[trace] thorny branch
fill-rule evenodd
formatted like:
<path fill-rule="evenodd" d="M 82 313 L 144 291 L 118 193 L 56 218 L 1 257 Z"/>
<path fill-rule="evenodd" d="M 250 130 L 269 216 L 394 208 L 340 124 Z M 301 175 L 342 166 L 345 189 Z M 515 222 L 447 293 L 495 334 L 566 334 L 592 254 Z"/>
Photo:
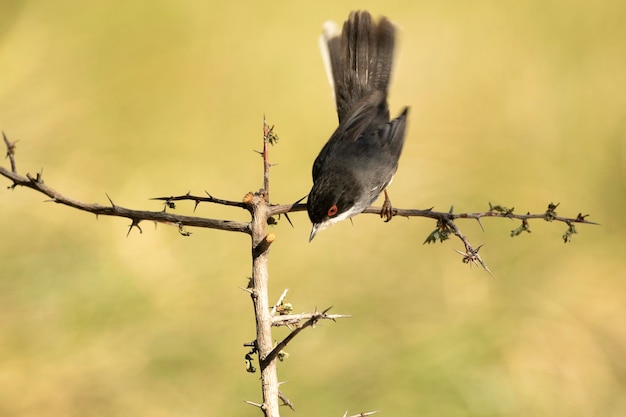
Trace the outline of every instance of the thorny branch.
<path fill-rule="evenodd" d="M 326 319 L 334 321 L 338 318 L 344 318 L 351 317 L 348 315 L 328 315 L 327 312 L 333 307 L 330 307 L 321 312 L 315 312 L 300 316 L 297 320 L 295 317 L 290 318 L 291 324 L 297 323 L 294 328 L 284 339 L 277 343 L 273 349 L 266 357 L 261 360 L 261 366 L 263 367 L 264 363 L 274 360 L 285 347 L 303 330 L 308 327 L 315 327 L 318 321 Z M 279 320 L 272 320 L 272 325 L 278 325 Z M 286 325 L 288 321 L 282 321 L 281 324 Z M 304 322 L 301 321 L 305 317 L 309 318 Z"/>
<path fill-rule="evenodd" d="M 48 196 L 51 202 L 61 204 L 98 215 L 121 217 L 127 218 L 132 221 L 131 227 L 138 227 L 139 222 L 146 220 L 178 226 L 190 226 L 240 232 L 250 234 L 249 223 L 226 220 L 219 220 L 192 216 L 178 215 L 162 211 L 149 211 L 129 209 L 115 204 L 109 198 L 110 204 L 106 206 L 95 203 L 86 203 L 66 196 L 45 184 L 41 173 L 37 173 L 35 177 L 28 174 L 24 176 L 8 171 L 0 166 L 0 174 L 12 180 L 13 184 L 11 188 L 19 186 L 30 188 Z"/>
<path fill-rule="evenodd" d="M 437 227 L 426 239 L 423 243 L 434 243 L 438 241 L 442 242 L 448 239 L 450 234 L 456 236 L 464 245 L 464 251 L 454 250 L 461 255 L 463 262 L 479 265 L 491 275 L 491 271 L 478 253 L 482 245 L 474 248 L 467 237 L 463 234 L 456 224 L 454 220 L 465 219 L 475 219 L 484 230 L 481 219 L 486 218 L 505 218 L 523 221 L 519 227 L 511 231 L 511 236 L 515 237 L 525 232 L 530 233 L 529 220 L 542 219 L 549 222 L 555 221 L 565 223 L 568 227 L 562 236 L 565 243 L 571 241 L 572 236 L 577 233 L 575 224 L 597 225 L 599 224 L 586 219 L 590 215 L 579 213 L 575 218 L 560 216 L 555 211 L 559 204 L 550 203 L 545 212 L 533 214 L 520 214 L 514 213 L 514 208 L 509 208 L 499 205 L 493 205 L 489 202 L 489 211 L 479 212 L 453 213 L 453 207 L 447 212 L 434 211 L 433 209 L 405 209 L 393 208 L 392 215 L 409 218 L 414 217 L 423 217 L 437 220 Z M 306 210 L 306 204 L 297 204 L 270 205 L 270 216 L 302 211 Z M 197 197 L 188 194 L 184 196 L 175 197 L 176 200 L 191 200 L 197 203 L 205 197 Z M 362 213 L 380 215 L 381 207 L 371 206 Z"/>
<path fill-rule="evenodd" d="M 304 320 L 315 320 L 311 325 L 315 325 L 318 320 L 327 319 L 334 321 L 341 318 L 350 318 L 352 315 L 338 314 L 326 314 L 332 307 L 328 308 L 321 313 L 316 311 L 309 313 L 291 314 L 293 310 L 291 303 L 286 303 L 285 300 L 288 290 L 289 289 L 285 289 L 279 298 L 277 302 L 272 308 L 270 313 L 272 317 L 272 326 L 285 326 L 289 327 L 298 324 Z"/>
<path fill-rule="evenodd" d="M 266 226 L 276 223 L 273 216 L 284 214 L 289 222 L 288 213 L 306 210 L 306 204 L 288 204 L 278 205 L 269 203 L 269 167 L 268 145 L 274 144 L 278 139 L 273 130 L 273 126 L 269 127 L 264 116 L 263 127 L 263 151 L 258 153 L 263 157 L 263 188 L 256 193 L 249 193 L 240 201 L 225 200 L 214 197 L 207 192 L 202 196 L 194 196 L 189 192 L 184 195 L 152 198 L 163 202 L 163 211 L 148 211 L 128 209 L 117 205 L 107 196 L 111 205 L 88 204 L 69 197 L 44 184 L 41 171 L 34 177 L 29 174 L 21 175 L 17 172 L 15 157 L 15 142 L 10 142 L 3 131 L 3 139 L 7 149 L 6 156 L 10 162 L 11 170 L 0 166 L 0 174 L 12 181 L 11 190 L 19 186 L 30 188 L 49 197 L 51 201 L 98 215 L 124 217 L 131 220 L 129 232 L 135 227 L 141 232 L 139 222 L 146 220 L 178 226 L 180 233 L 186 237 L 190 234 L 182 226 L 208 228 L 245 233 L 252 237 L 253 271 L 249 286 L 246 290 L 251 296 L 254 306 L 257 329 L 256 340 L 243 345 L 252 348 L 245 356 L 247 372 L 255 372 L 252 355 L 257 355 L 261 370 L 263 403 L 248 401 L 246 403 L 259 407 L 266 417 L 278 417 L 278 400 L 293 409 L 293 404 L 278 388 L 276 361 L 284 356 L 283 349 L 305 328 L 314 326 L 321 320 L 334 320 L 351 316 L 339 314 L 328 314 L 329 308 L 321 312 L 291 314 L 293 307 L 284 301 L 288 290 L 284 291 L 275 305 L 270 307 L 268 300 L 268 273 L 267 263 L 269 249 L 275 238 L 275 234 L 266 232 Z M 516 214 L 512 208 L 489 204 L 489 211 L 470 213 L 437 212 L 432 209 L 421 210 L 393 208 L 393 216 L 430 218 L 437 221 L 437 227 L 426 239 L 424 243 L 444 242 L 451 234 L 460 239 L 464 246 L 464 251 L 456 251 L 463 256 L 462 262 L 480 265 L 491 274 L 487 266 L 478 253 L 481 246 L 474 248 L 454 222 L 459 219 L 475 219 L 482 227 L 481 218 L 498 217 L 521 220 L 522 225 L 511 231 L 511 237 L 530 231 L 529 220 L 540 219 L 565 223 L 569 227 L 562 237 L 567 243 L 576 232 L 575 224 L 597 224 L 587 220 L 587 215 L 580 214 L 574 218 L 561 217 L 556 212 L 557 204 L 550 203 L 545 213 L 533 214 Z M 252 218 L 250 222 L 240 222 L 174 214 L 167 211 L 175 209 L 177 201 L 194 201 L 194 211 L 200 203 L 210 203 L 242 208 L 248 211 Z M 274 345 L 271 332 L 273 326 L 287 326 L 292 331 L 283 339 Z M 366 209 L 364 213 L 379 214 L 382 208 L 373 206 Z M 352 417 L 373 415 L 376 411 L 357 414 Z"/>
<path fill-rule="evenodd" d="M 62 204 L 98 215 L 125 217 L 131 220 L 129 231 L 134 227 L 140 230 L 139 223 L 146 220 L 178 226 L 181 234 L 187 237 L 190 233 L 182 230 L 182 226 L 188 226 L 241 232 L 251 234 L 250 223 L 180 215 L 168 213 L 167 209 L 175 210 L 177 201 L 194 201 L 194 211 L 199 204 L 205 202 L 248 209 L 247 202 L 219 199 L 206 192 L 204 196 L 193 195 L 189 192 L 183 195 L 151 198 L 164 202 L 164 210 L 158 212 L 127 209 L 112 203 L 108 206 L 84 203 L 66 196 L 46 185 L 43 180 L 41 171 L 33 178 L 29 173 L 24 176 L 17 173 L 15 158 L 15 142 L 10 142 L 3 131 L 3 137 L 7 150 L 6 156 L 10 161 L 11 167 L 10 171 L 0 166 L 0 174 L 14 182 L 9 188 L 22 186 L 36 190 L 50 197 L 50 201 Z M 540 219 L 565 223 L 567 228 L 562 237 L 567 244 L 577 232 L 574 224 L 598 224 L 587 220 L 588 215 L 579 213 L 577 217 L 561 217 L 555 212 L 559 204 L 550 203 L 546 212 L 533 214 L 522 214 L 514 213 L 514 209 L 489 203 L 489 210 L 481 212 L 453 213 L 452 207 L 448 212 L 435 211 L 431 209 L 407 209 L 393 208 L 392 216 L 430 218 L 437 221 L 437 227 L 426 239 L 424 243 L 442 242 L 448 239 L 450 234 L 456 236 L 464 244 L 464 251 L 455 251 L 462 255 L 462 261 L 479 265 L 491 274 L 489 269 L 478 253 L 481 246 L 474 248 L 456 225 L 455 220 L 464 219 L 475 219 L 482 227 L 481 218 L 504 218 L 521 220 L 521 226 L 511 231 L 511 236 L 517 236 L 525 232 L 530 233 L 529 220 Z M 263 133 L 263 152 L 258 152 L 263 157 L 264 171 L 263 193 L 265 201 L 269 203 L 269 172 L 271 165 L 268 158 L 268 146 L 277 142 L 278 138 L 264 118 Z M 270 223 L 276 223 L 273 216 L 306 210 L 306 204 L 293 204 L 269 205 L 268 212 Z M 362 213 L 379 214 L 381 207 L 371 206 Z"/>
<path fill-rule="evenodd" d="M 358 414 L 350 416 L 351 417 L 364 417 L 376 414 L 380 411 L 373 411 L 371 412 L 362 412 Z M 343 417 L 348 417 L 347 415 L 347 411 L 346 410 Z"/>
<path fill-rule="evenodd" d="M 274 316 L 272 320 L 272 326 L 287 326 L 298 325 L 304 320 L 313 321 L 310 325 L 314 326 L 318 320 L 326 319 L 334 321 L 341 318 L 350 318 L 352 315 L 340 314 L 327 314 L 330 308 L 321 313 L 316 311 L 312 313 L 289 314 Z"/>

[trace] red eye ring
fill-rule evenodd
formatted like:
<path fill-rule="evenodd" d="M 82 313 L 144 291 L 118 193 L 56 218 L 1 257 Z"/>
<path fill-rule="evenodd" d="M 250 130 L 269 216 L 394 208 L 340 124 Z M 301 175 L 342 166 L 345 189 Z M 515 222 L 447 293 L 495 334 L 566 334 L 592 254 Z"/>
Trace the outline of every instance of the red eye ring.
<path fill-rule="evenodd" d="M 327 215 L 329 216 L 327 217 L 332 217 L 336 215 L 338 211 L 338 207 L 336 205 L 332 205 L 328 210 Z"/>

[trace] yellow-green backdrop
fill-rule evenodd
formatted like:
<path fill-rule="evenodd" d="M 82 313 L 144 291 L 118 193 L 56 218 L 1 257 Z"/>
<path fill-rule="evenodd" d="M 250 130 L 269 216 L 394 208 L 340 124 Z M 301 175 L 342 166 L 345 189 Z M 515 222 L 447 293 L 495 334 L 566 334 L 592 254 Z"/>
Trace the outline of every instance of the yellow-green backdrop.
<path fill-rule="evenodd" d="M 235 200 L 261 186 L 261 121 L 265 113 L 281 139 L 272 150 L 272 201 L 291 203 L 308 193 L 312 160 L 335 127 L 336 117 L 316 41 L 326 19 L 343 20 L 351 9 L 364 8 L 391 17 L 402 29 L 390 101 L 392 112 L 411 106 L 408 137 L 390 196 L 397 207 L 486 211 L 489 202 L 513 206 L 517 212 L 543 212 L 549 202 L 560 202 L 559 215 L 589 214 L 602 226 L 579 226 L 572 243 L 562 244 L 563 224 L 531 223 L 532 233 L 509 238 L 518 222 L 486 219 L 484 233 L 475 222 L 460 223 L 496 276 L 460 263 L 458 240 L 428 247 L 421 244 L 435 225 L 430 220 L 397 218 L 387 225 L 374 216 L 361 216 L 330 228 L 308 244 L 309 222 L 304 212 L 291 215 L 295 228 L 281 220 L 269 262 L 273 300 L 286 288 L 297 312 L 332 306 L 335 313 L 352 313 L 353 318 L 306 331 L 289 346 L 290 358 L 279 366 L 283 389 L 301 416 L 340 416 L 344 411 L 381 410 L 387 416 L 620 416 L 626 414 L 626 307 L 625 258 L 626 7 L 622 1 L 284 1 L 12 1 L 0 3 L 0 127 L 17 145 L 17 166 L 21 173 L 41 171 L 48 185 L 82 201 L 107 203 L 106 192 L 117 204 L 138 209 L 161 209 L 148 198 L 192 191 Z M 251 304 L 242 287 L 250 273 L 248 236 L 196 229 L 190 237 L 180 237 L 176 228 L 146 224 L 126 236 L 128 220 L 96 217 L 51 203 L 28 189 L 7 190 L 8 180 L 0 179 L 0 416 L 152 416 L 260 415 L 243 400 L 259 401 L 259 376 L 245 373 L 243 344 L 255 338 Z M 204 205 L 195 212 L 201 216 L 246 220 L 245 211 Z M 177 213 L 191 213 L 191 205 L 179 204 Z"/>

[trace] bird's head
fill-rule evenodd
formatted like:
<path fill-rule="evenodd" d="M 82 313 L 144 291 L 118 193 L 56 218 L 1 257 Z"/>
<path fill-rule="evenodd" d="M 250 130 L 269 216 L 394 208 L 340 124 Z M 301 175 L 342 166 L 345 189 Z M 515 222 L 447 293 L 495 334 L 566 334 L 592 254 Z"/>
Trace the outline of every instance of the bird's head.
<path fill-rule="evenodd" d="M 370 202 L 368 197 L 361 192 L 361 188 L 357 182 L 350 179 L 350 176 L 342 175 L 325 175 L 318 179 L 314 184 L 309 194 L 307 202 L 307 209 L 309 217 L 313 225 L 309 240 L 311 242 L 317 233 L 331 225 L 360 213 L 368 206 Z"/>

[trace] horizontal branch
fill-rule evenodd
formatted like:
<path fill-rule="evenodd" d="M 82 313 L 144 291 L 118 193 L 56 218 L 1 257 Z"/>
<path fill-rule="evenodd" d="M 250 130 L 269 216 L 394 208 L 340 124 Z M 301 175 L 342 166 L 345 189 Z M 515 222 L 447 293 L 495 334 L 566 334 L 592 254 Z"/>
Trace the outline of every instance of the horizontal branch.
<path fill-rule="evenodd" d="M 599 224 L 587 220 L 585 215 L 580 214 L 574 218 L 552 215 L 549 212 L 536 214 L 521 214 L 513 213 L 511 209 L 501 208 L 493 205 L 489 211 L 482 212 L 460 213 L 434 211 L 432 208 L 428 209 L 406 209 L 392 208 L 393 216 L 408 217 L 423 217 L 437 220 L 442 219 L 452 220 L 461 219 L 470 219 L 479 220 L 486 217 L 517 219 L 520 220 L 543 219 L 547 221 L 557 221 L 565 223 L 577 223 L 595 225 Z M 270 215 L 275 215 L 302 211 L 306 211 L 307 205 L 303 203 L 291 204 L 275 205 L 270 208 Z M 363 211 L 364 214 L 373 214 L 380 215 L 382 207 L 370 206 Z"/>
<path fill-rule="evenodd" d="M 565 223 L 568 227 L 562 238 L 566 243 L 570 241 L 573 234 L 577 233 L 574 224 L 576 223 L 594 225 L 598 224 L 585 219 L 589 216 L 580 213 L 574 218 L 565 217 L 557 215 L 556 210 L 558 204 L 550 203 L 545 213 L 533 214 L 516 214 L 513 209 L 489 203 L 489 210 L 484 212 L 464 213 L 454 213 L 452 208 L 447 212 L 434 211 L 432 208 L 423 210 L 392 208 L 392 216 L 413 217 L 423 217 L 437 220 L 437 227 L 426 239 L 424 243 L 432 243 L 446 240 L 451 233 L 462 241 L 466 251 L 455 251 L 463 256 L 462 261 L 466 263 L 472 263 L 480 266 L 491 275 L 491 272 L 478 253 L 482 245 L 475 248 L 470 244 L 469 240 L 460 230 L 454 221 L 458 219 L 472 219 L 478 221 L 482 229 L 481 219 L 490 217 L 522 220 L 522 225 L 511 231 L 511 236 L 517 236 L 523 232 L 530 232 L 528 221 L 534 219 L 542 219 L 549 222 L 554 221 Z M 276 205 L 271 207 L 271 214 L 273 215 L 306 210 L 306 204 L 296 204 Z M 382 207 L 369 206 L 363 213 L 381 215 Z"/>
<path fill-rule="evenodd" d="M 514 219 L 521 220 L 542 219 L 548 221 L 557 221 L 565 223 L 579 223 L 584 224 L 597 225 L 598 223 L 592 222 L 586 219 L 587 215 L 580 214 L 574 218 L 559 216 L 552 210 L 548 210 L 544 213 L 533 214 L 529 213 L 525 214 L 521 214 L 513 213 L 512 209 L 501 208 L 498 206 L 491 206 L 489 211 L 481 212 L 464 213 L 438 212 L 431 209 L 422 210 L 408 209 L 394 209 L 394 216 L 409 217 L 424 217 L 436 219 L 445 218 L 450 220 L 463 219 L 471 219 L 478 220 L 489 217 Z M 380 214 L 380 208 L 374 207 L 369 207 L 365 212 L 373 214 Z"/>
<path fill-rule="evenodd" d="M 362 412 L 358 414 L 350 416 L 351 417 L 364 417 L 376 414 L 380 411 L 373 411 L 371 412 Z M 347 411 L 346 411 L 343 417 L 347 417 Z"/>
<path fill-rule="evenodd" d="M 266 364 L 274 360 L 293 338 L 299 334 L 303 330 L 308 327 L 314 327 L 318 321 L 326 319 L 335 321 L 335 318 L 350 317 L 345 315 L 328 315 L 327 313 L 330 309 L 330 307 L 321 312 L 314 312 L 307 315 L 308 319 L 302 323 L 299 319 L 295 328 L 282 340 L 278 343 L 266 357 L 260 358 L 261 364 L 261 369 Z M 272 325 L 275 325 L 276 320 L 280 318 L 280 316 L 272 317 Z"/>
<path fill-rule="evenodd" d="M 323 314 L 323 316 L 319 316 L 323 313 L 316 312 L 312 313 L 291 314 L 287 315 L 279 315 L 272 317 L 272 326 L 281 326 L 294 325 L 304 320 L 309 320 L 315 318 L 316 320 L 323 319 L 327 319 L 335 321 L 336 319 L 345 318 L 351 318 L 351 315 L 343 314 Z"/>
<path fill-rule="evenodd" d="M 53 202 L 98 215 L 121 217 L 132 219 L 131 227 L 138 227 L 139 222 L 145 220 L 174 225 L 179 227 L 188 226 L 207 228 L 239 232 L 250 234 L 250 228 L 249 223 L 236 221 L 212 219 L 192 216 L 177 215 L 162 211 L 147 211 L 130 209 L 116 205 L 109 198 L 110 204 L 106 206 L 98 204 L 82 202 L 66 196 L 45 184 L 40 172 L 34 178 L 29 174 L 24 176 L 8 170 L 0 166 L 0 174 L 13 181 L 12 189 L 18 186 L 26 187 L 46 195 Z"/>
<path fill-rule="evenodd" d="M 139 229 L 139 222 L 145 220 L 177 225 L 181 234 L 190 235 L 181 227 L 189 226 L 241 232 L 251 234 L 250 223 L 171 214 L 166 212 L 166 208 L 175 209 L 175 202 L 188 200 L 195 203 L 194 211 L 201 202 L 206 202 L 242 208 L 250 210 L 250 193 L 241 201 L 234 201 L 215 198 L 208 193 L 204 196 L 194 196 L 188 192 L 184 195 L 152 198 L 164 202 L 164 210 L 160 212 L 133 210 L 115 205 L 112 201 L 110 206 L 84 203 L 66 196 L 45 185 L 39 172 L 35 178 L 27 174 L 26 177 L 18 175 L 15 162 L 15 142 L 10 142 L 4 133 L 3 137 L 7 150 L 7 157 L 10 161 L 11 171 L 0 166 L 0 174 L 13 181 L 11 188 L 22 186 L 36 190 L 50 197 L 52 201 L 95 214 L 130 218 L 132 222 L 129 231 L 134 227 Z M 444 242 L 452 234 L 461 240 L 464 246 L 464 251 L 456 251 L 463 256 L 462 261 L 479 265 L 490 273 L 489 269 L 478 254 L 480 247 L 474 248 L 455 223 L 459 219 L 474 219 L 482 226 L 481 219 L 490 217 L 516 219 L 522 222 L 517 228 L 511 231 L 511 236 L 517 236 L 525 232 L 530 233 L 529 220 L 540 219 L 565 223 L 568 227 L 562 237 L 567 244 L 577 232 L 574 224 L 598 224 L 587 220 L 588 215 L 579 214 L 575 217 L 561 217 L 555 212 L 559 204 L 550 203 L 545 212 L 534 214 L 514 214 L 514 209 L 489 203 L 489 210 L 481 212 L 453 213 L 452 207 L 448 212 L 435 211 L 431 208 L 423 210 L 392 208 L 392 216 L 413 217 L 423 217 L 437 220 L 437 227 L 426 239 L 424 243 Z M 269 224 L 274 224 L 272 216 L 284 214 L 291 223 L 287 213 L 305 211 L 308 205 L 298 202 L 292 204 L 270 205 L 267 215 Z M 380 215 L 383 208 L 371 206 L 364 210 L 363 213 Z M 265 177 L 270 166 L 264 158 Z M 262 193 L 267 199 L 267 189 Z M 267 158 L 266 149 L 263 154 Z"/>
<path fill-rule="evenodd" d="M 358 414 L 350 416 L 351 417 L 364 417 L 376 414 L 380 411 L 373 411 L 371 412 L 362 412 Z M 346 411 L 343 417 L 347 417 L 347 411 Z"/>

